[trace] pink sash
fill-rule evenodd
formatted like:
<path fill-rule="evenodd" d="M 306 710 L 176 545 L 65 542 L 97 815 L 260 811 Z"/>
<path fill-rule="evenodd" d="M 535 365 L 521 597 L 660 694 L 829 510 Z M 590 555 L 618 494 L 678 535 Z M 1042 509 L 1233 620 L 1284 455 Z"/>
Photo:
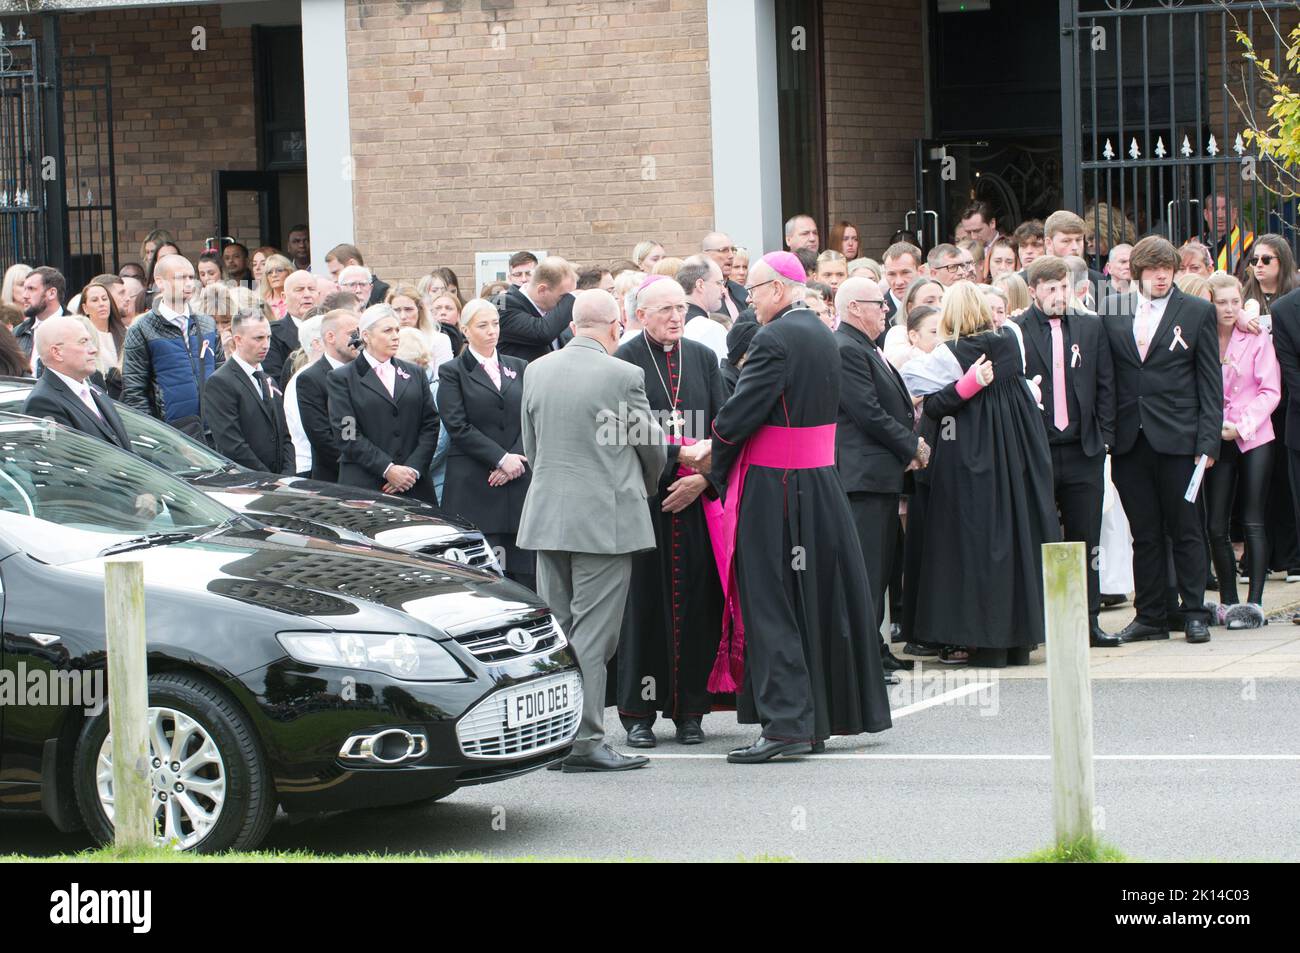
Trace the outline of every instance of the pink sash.
<path fill-rule="evenodd" d="M 813 427 L 785 427 L 766 425 L 759 428 L 747 441 L 730 473 L 721 528 L 724 550 L 719 558 L 724 597 L 723 631 L 716 659 L 707 686 L 712 693 L 735 693 L 743 683 L 744 631 L 734 560 L 740 508 L 747 471 L 751 465 L 787 471 L 835 466 L 835 423 Z"/>
<path fill-rule="evenodd" d="M 727 548 L 724 530 L 724 516 L 722 500 L 712 499 L 702 494 L 697 499 L 703 509 L 707 528 L 720 579 L 725 579 L 726 556 Z M 665 433 L 666 443 L 690 446 L 698 442 L 695 438 L 677 436 Z M 696 471 L 680 465 L 675 473 L 679 477 L 696 475 Z"/>

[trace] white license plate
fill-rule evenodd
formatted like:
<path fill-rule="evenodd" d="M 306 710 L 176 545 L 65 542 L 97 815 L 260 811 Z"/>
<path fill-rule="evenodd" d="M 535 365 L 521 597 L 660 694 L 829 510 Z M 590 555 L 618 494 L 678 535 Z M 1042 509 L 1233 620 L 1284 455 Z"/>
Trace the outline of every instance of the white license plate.
<path fill-rule="evenodd" d="M 576 704 L 576 681 L 570 680 L 521 688 L 506 696 L 506 724 L 509 729 L 528 725 L 573 710 Z"/>

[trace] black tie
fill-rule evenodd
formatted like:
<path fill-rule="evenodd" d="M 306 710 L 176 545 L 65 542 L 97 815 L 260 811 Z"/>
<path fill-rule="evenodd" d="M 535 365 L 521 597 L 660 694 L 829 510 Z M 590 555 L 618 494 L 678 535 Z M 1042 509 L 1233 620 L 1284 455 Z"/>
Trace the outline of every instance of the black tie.
<path fill-rule="evenodd" d="M 259 369 L 254 371 L 253 376 L 258 383 L 259 390 L 264 401 L 268 401 L 272 398 L 269 392 L 268 376 L 263 370 Z"/>

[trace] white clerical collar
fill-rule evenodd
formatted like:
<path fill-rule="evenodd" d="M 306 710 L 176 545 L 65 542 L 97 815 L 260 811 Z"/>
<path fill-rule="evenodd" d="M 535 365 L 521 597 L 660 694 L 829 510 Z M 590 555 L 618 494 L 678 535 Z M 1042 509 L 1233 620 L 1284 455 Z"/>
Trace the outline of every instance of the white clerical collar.
<path fill-rule="evenodd" d="M 486 357 L 467 345 L 467 349 L 476 360 L 482 365 L 490 363 L 499 363 L 496 350 L 491 355 Z"/>
<path fill-rule="evenodd" d="M 648 344 L 666 353 L 671 353 L 674 349 L 677 343 L 673 342 L 665 344 L 657 341 L 647 334 L 643 337 Z"/>
<path fill-rule="evenodd" d="M 365 358 L 373 369 L 374 368 L 389 363 L 389 361 L 381 361 L 373 357 L 373 355 L 368 351 L 363 351 Z"/>

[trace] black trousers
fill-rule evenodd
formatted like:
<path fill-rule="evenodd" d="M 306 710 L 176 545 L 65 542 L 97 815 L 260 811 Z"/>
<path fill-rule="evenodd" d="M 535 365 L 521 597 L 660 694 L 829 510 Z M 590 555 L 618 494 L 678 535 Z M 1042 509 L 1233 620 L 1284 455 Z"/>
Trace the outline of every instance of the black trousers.
<path fill-rule="evenodd" d="M 899 519 L 898 512 L 900 494 L 864 493 L 856 492 L 848 494 L 850 508 L 864 558 L 868 583 L 876 613 L 877 629 L 883 624 L 885 609 L 884 594 L 893 576 L 898 548 Z"/>
<path fill-rule="evenodd" d="M 1167 560 L 1165 536 L 1169 536 L 1175 574 L 1186 620 L 1210 621 L 1203 602 L 1206 573 L 1206 551 L 1201 517 L 1197 505 L 1183 499 L 1194 468 L 1194 456 L 1157 453 L 1141 431 L 1128 453 L 1114 456 L 1112 474 L 1133 534 L 1133 565 L 1137 622 L 1162 628 L 1167 626 L 1166 584 Z"/>
<path fill-rule="evenodd" d="M 1205 495 L 1208 512 L 1208 531 L 1221 602 L 1228 605 L 1238 603 L 1235 562 L 1229 532 L 1234 496 L 1242 502 L 1242 520 L 1250 578 L 1248 602 L 1260 605 L 1268 572 L 1268 538 L 1265 528 L 1265 508 L 1269 495 L 1268 490 L 1273 470 L 1273 443 L 1266 443 L 1244 453 L 1240 451 L 1235 441 L 1222 441 L 1219 456 L 1214 467 L 1205 475 Z"/>
<path fill-rule="evenodd" d="M 1054 494 L 1063 529 L 1063 542 L 1081 541 L 1085 543 L 1087 554 L 1087 586 L 1089 616 L 1095 620 L 1100 610 L 1099 575 L 1099 560 L 1106 557 L 1100 551 L 1100 538 L 1104 493 L 1104 453 L 1092 458 L 1086 455 L 1078 441 L 1065 444 L 1054 444 L 1050 447 L 1053 471 Z"/>

